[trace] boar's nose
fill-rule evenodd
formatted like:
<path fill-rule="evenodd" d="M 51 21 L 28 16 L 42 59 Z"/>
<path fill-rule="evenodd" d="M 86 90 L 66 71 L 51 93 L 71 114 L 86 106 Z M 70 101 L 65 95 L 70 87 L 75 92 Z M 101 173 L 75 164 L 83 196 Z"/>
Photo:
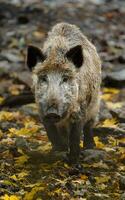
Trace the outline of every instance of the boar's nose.
<path fill-rule="evenodd" d="M 47 111 L 51 112 L 51 109 L 53 111 L 54 109 L 56 113 L 58 110 L 58 105 L 57 100 L 53 98 L 54 99 L 52 99 L 48 102 Z"/>
<path fill-rule="evenodd" d="M 50 122 L 58 122 L 60 119 L 60 115 L 58 113 L 57 109 L 53 108 L 50 108 L 47 112 L 45 116 L 45 119 Z"/>
<path fill-rule="evenodd" d="M 47 121 L 48 120 L 54 122 L 56 122 L 60 120 L 60 116 L 58 112 L 58 103 L 57 105 L 56 101 L 53 101 L 49 102 L 46 113 L 45 117 Z"/>

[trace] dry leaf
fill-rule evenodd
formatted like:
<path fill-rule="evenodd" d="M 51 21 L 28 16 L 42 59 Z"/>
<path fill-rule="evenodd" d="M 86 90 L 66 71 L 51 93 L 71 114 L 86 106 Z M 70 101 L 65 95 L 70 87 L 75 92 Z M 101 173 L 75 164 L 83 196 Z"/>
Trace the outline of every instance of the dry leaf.
<path fill-rule="evenodd" d="M 113 88 L 103 88 L 103 92 L 106 93 L 117 94 L 121 91 L 120 90 Z"/>
<path fill-rule="evenodd" d="M 107 119 L 103 121 L 102 126 L 103 127 L 117 127 L 117 124 L 118 122 L 116 118 L 111 118 L 113 119 Z"/>
<path fill-rule="evenodd" d="M 19 166 L 22 165 L 28 161 L 29 157 L 25 154 L 17 158 L 15 158 L 16 164 L 17 165 Z"/>
<path fill-rule="evenodd" d="M 105 146 L 100 140 L 98 136 L 95 136 L 94 139 L 96 146 L 96 147 L 101 149 L 102 148 Z"/>
<path fill-rule="evenodd" d="M 18 197 L 14 195 L 8 196 L 6 193 L 2 198 L 1 196 L 2 200 L 20 200 L 19 197 Z"/>
<path fill-rule="evenodd" d="M 111 178 L 110 176 L 105 176 L 107 175 L 100 177 L 95 177 L 96 182 L 97 184 L 104 183 L 108 182 Z"/>
<path fill-rule="evenodd" d="M 110 102 L 106 102 L 106 104 L 109 109 L 113 109 L 120 108 L 123 106 L 123 102 L 116 102 L 118 103 Z"/>
<path fill-rule="evenodd" d="M 20 118 L 20 113 L 18 112 L 11 112 L 5 111 L 1 111 L 0 114 L 0 121 L 9 121 L 16 120 L 19 116 Z"/>
<path fill-rule="evenodd" d="M 24 196 L 24 200 L 34 200 L 35 193 L 36 195 L 39 191 L 43 191 L 45 188 L 41 186 L 36 186 L 34 187 L 33 187 L 31 191 L 26 193 L 25 198 Z"/>

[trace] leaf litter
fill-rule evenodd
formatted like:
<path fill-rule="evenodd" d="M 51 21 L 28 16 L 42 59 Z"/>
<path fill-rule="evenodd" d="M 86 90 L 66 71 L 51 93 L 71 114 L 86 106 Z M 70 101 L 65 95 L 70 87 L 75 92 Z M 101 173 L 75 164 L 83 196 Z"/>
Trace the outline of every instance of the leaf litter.
<path fill-rule="evenodd" d="M 115 80 L 110 72 L 118 72 L 124 70 L 124 39 L 125 31 L 123 28 L 125 14 L 124 7 L 120 1 L 116 1 L 113 3 L 102 3 L 105 1 L 96 1 L 101 4 L 100 9 L 97 4 L 92 1 L 90 7 L 90 2 L 86 2 L 84 7 L 82 1 L 71 2 L 67 5 L 65 1 L 58 5 L 62 9 L 57 9 L 57 2 L 54 0 L 49 4 L 41 2 L 37 0 L 24 2 L 18 0 L 10 2 L 9 0 L 0 2 L 1 16 L 0 23 L 3 30 L 0 32 L 2 36 L 1 47 L 2 52 L 0 62 L 0 105 L 9 97 L 14 96 L 18 96 L 23 93 L 30 93 L 29 85 L 31 84 L 27 77 L 27 72 L 24 65 L 25 50 L 28 42 L 38 44 L 44 40 L 46 33 L 52 24 L 50 23 L 57 20 L 71 22 L 71 17 L 75 23 L 78 24 L 89 37 L 94 41 L 103 60 L 102 68 L 103 74 L 103 79 L 101 101 L 105 102 L 105 115 L 101 116 L 104 112 L 103 110 L 99 117 L 101 119 L 94 132 L 94 139 L 97 147 L 93 150 L 84 152 L 84 157 L 81 153 L 79 165 L 75 166 L 70 166 L 62 160 L 64 153 L 55 152 L 51 152 L 51 145 L 46 135 L 43 125 L 41 124 L 34 103 L 32 107 L 30 104 L 18 107 L 17 101 L 17 108 L 3 108 L 0 112 L 0 200 L 45 200 L 49 199 L 56 200 L 103 200 L 108 199 L 121 200 L 125 200 L 125 119 L 124 114 L 120 115 L 117 109 L 122 113 L 123 111 L 125 95 L 123 75 L 120 83 L 118 80 L 119 73 L 115 73 Z M 96 132 L 101 127 L 105 134 L 97 134 Z M 81 139 L 80 146 L 82 150 L 84 145 Z M 117 128 L 117 138 L 114 133 Z M 41 19 L 43 19 L 43 23 L 41 25 Z"/>

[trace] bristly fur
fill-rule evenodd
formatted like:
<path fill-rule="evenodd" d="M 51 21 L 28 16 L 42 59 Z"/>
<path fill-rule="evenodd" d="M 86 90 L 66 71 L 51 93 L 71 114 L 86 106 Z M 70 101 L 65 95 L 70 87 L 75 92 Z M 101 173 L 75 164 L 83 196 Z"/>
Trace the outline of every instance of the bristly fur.
<path fill-rule="evenodd" d="M 42 64 L 42 66 L 40 62 L 35 68 L 34 73 L 37 74 L 44 69 L 46 72 L 50 70 L 52 70 L 57 67 L 58 71 L 66 68 L 69 66 L 69 62 L 67 62 L 65 56 L 64 56 L 68 50 L 77 45 L 81 45 L 83 47 L 83 51 L 84 61 L 83 66 L 78 70 L 73 73 L 77 73 L 77 80 L 79 83 L 79 96 L 77 102 L 73 103 L 72 109 L 73 107 L 74 111 L 76 107 L 80 107 L 81 110 L 84 106 L 84 111 L 86 106 L 86 117 L 84 120 L 86 121 L 92 118 L 96 118 L 99 108 L 99 95 L 101 79 L 101 62 L 96 50 L 96 49 L 93 44 L 89 42 L 89 41 L 75 25 L 73 25 L 66 23 L 60 23 L 56 25 L 52 28 L 52 30 L 48 33 L 48 37 L 44 44 L 43 49 L 43 54 L 45 54 L 47 58 Z M 89 101 L 89 107 L 88 105 L 87 107 L 88 103 Z M 70 110 L 70 112 L 75 112 Z M 81 112 L 82 114 L 82 109 Z"/>

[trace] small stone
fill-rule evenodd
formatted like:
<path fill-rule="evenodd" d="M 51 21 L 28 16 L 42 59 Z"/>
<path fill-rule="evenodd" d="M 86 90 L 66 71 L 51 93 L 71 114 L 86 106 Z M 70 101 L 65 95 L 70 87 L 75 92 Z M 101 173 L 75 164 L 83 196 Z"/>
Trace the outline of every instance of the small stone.
<path fill-rule="evenodd" d="M 125 190 L 125 176 L 120 176 L 119 182 L 119 186 L 121 190 Z"/>
<path fill-rule="evenodd" d="M 84 150 L 82 153 L 82 154 L 84 158 L 84 162 L 90 163 L 95 162 L 99 162 L 100 160 L 104 160 L 105 159 L 107 155 L 105 151 L 101 150 L 91 149 L 87 149 L 89 150 Z"/>
<path fill-rule="evenodd" d="M 125 192 L 122 194 L 121 195 L 120 200 L 125 200 Z"/>
<path fill-rule="evenodd" d="M 125 83 L 125 69 L 122 69 L 122 70 L 114 72 L 107 73 L 107 74 L 104 79 L 105 86 L 106 85 L 110 85 L 111 88 L 111 86 L 114 87 L 114 86 L 120 88 L 124 87 Z"/>

